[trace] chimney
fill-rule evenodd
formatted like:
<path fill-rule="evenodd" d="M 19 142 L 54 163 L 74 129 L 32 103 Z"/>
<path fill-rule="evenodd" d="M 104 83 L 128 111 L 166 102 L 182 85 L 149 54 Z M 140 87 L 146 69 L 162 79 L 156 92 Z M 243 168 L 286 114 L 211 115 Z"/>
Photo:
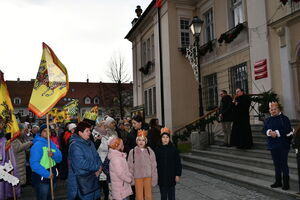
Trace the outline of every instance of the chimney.
<path fill-rule="evenodd" d="M 89 78 L 87 73 L 87 78 L 86 82 L 89 83 Z"/>
<path fill-rule="evenodd" d="M 20 78 L 18 76 L 17 80 L 18 84 L 20 82 Z"/>

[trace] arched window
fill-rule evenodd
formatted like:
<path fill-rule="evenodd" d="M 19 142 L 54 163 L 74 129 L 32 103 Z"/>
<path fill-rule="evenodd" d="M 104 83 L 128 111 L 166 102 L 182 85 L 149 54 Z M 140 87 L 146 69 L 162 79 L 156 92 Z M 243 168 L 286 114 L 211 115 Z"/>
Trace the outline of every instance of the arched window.
<path fill-rule="evenodd" d="M 93 103 L 95 104 L 99 104 L 100 102 L 100 101 L 99 97 L 95 97 L 93 100 L 94 102 Z"/>
<path fill-rule="evenodd" d="M 89 97 L 85 97 L 84 103 L 87 104 L 91 104 L 91 98 Z"/>
<path fill-rule="evenodd" d="M 21 103 L 21 98 L 17 97 L 15 97 L 13 101 L 15 105 L 20 105 Z"/>

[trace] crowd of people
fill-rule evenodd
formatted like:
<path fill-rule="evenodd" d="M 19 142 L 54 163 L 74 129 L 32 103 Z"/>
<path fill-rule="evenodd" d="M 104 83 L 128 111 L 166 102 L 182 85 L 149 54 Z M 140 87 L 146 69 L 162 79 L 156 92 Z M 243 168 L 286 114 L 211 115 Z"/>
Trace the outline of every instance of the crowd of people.
<path fill-rule="evenodd" d="M 84 119 L 78 123 L 56 124 L 32 124 L 27 122 L 19 124 L 21 135 L 13 141 L 10 150 L 5 152 L 6 133 L 0 132 L 1 166 L 10 159 L 14 167 L 13 175 L 21 181 L 18 185 L 12 188 L 10 183 L 0 182 L 1 191 L 5 191 L 0 196 L 0 200 L 12 199 L 14 193 L 18 199 L 22 194 L 22 186 L 32 185 L 38 200 L 51 200 L 51 181 L 55 189 L 58 180 L 67 180 L 67 193 L 68 199 L 94 200 L 98 199 L 123 200 L 135 199 L 140 200 L 152 200 L 152 188 L 158 184 L 161 192 L 161 199 L 175 200 L 175 186 L 180 180 L 182 168 L 178 151 L 172 143 L 170 129 L 159 125 L 158 119 L 152 119 L 148 125 L 141 116 L 137 115 L 132 118 L 128 118 L 118 121 L 108 116 L 96 122 L 96 120 Z M 48 147 L 48 130 L 50 134 L 50 151 Z"/>

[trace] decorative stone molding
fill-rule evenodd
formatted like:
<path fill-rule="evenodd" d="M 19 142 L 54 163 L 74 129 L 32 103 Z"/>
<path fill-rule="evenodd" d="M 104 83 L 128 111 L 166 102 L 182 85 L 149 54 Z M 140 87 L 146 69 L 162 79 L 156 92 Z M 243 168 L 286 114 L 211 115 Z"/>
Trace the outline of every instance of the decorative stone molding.
<path fill-rule="evenodd" d="M 281 26 L 276 28 L 275 27 L 275 31 L 278 36 L 279 36 L 280 40 L 280 47 L 282 48 L 286 46 L 286 37 L 285 26 Z"/>

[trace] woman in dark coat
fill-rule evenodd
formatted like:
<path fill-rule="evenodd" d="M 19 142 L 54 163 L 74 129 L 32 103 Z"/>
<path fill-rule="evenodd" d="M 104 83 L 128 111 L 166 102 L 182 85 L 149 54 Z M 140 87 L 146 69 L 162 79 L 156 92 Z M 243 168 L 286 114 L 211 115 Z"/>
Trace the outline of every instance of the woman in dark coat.
<path fill-rule="evenodd" d="M 271 116 L 265 122 L 263 132 L 267 137 L 268 148 L 271 152 L 272 157 L 275 169 L 275 183 L 269 186 L 273 188 L 282 187 L 283 190 L 289 190 L 289 177 L 288 158 L 288 154 L 290 149 L 291 137 L 293 133 L 289 119 L 281 113 L 279 104 L 277 102 L 273 102 L 269 104 L 269 109 Z M 283 180 L 283 186 L 282 183 L 282 178 Z M 283 179 L 282 177 L 283 174 Z"/>
<path fill-rule="evenodd" d="M 136 139 L 138 130 L 142 129 L 144 130 L 148 130 L 149 128 L 148 124 L 144 123 L 144 122 L 143 118 L 139 115 L 137 115 L 132 118 L 132 128 L 129 134 L 128 134 L 126 143 L 124 145 L 124 150 L 129 156 L 129 151 L 135 147 L 136 145 Z M 147 135 L 148 143 L 149 146 L 151 143 L 151 139 L 148 138 L 148 136 Z"/>
<path fill-rule="evenodd" d="M 175 185 L 179 182 L 182 171 L 182 167 L 180 157 L 178 152 L 174 145 L 171 143 L 170 139 L 170 135 L 171 131 L 167 128 L 162 128 L 161 131 L 161 144 L 157 147 L 155 152 L 156 156 L 157 163 L 158 179 L 158 183 L 160 190 L 161 196 L 161 200 L 175 200 Z"/>
<path fill-rule="evenodd" d="M 95 190 L 86 194 L 82 194 L 78 180 L 79 176 L 93 173 L 98 183 L 98 177 L 102 170 L 102 164 L 93 142 L 89 139 L 91 134 L 90 127 L 91 129 L 91 125 L 86 122 L 80 122 L 77 126 L 75 132 L 70 139 L 69 154 L 68 159 L 69 157 L 70 164 L 68 180 L 68 199 L 71 200 L 78 198 L 82 200 L 97 200 L 100 196 L 100 188 L 98 184 L 98 189 Z M 86 187 L 89 186 L 88 181 Z M 89 181 L 92 182 L 92 180 Z"/>

